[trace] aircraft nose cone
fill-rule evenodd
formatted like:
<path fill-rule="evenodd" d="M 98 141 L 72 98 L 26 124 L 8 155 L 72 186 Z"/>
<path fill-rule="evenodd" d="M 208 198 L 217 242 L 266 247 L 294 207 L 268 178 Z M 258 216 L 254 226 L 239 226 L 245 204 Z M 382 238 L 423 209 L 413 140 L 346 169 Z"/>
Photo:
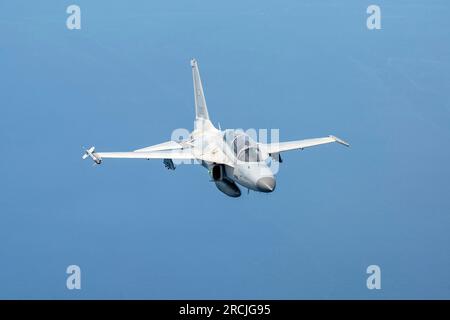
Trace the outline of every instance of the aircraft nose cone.
<path fill-rule="evenodd" d="M 262 192 L 271 192 L 275 189 L 276 183 L 275 179 L 272 177 L 265 177 L 258 179 L 256 185 L 259 191 Z"/>

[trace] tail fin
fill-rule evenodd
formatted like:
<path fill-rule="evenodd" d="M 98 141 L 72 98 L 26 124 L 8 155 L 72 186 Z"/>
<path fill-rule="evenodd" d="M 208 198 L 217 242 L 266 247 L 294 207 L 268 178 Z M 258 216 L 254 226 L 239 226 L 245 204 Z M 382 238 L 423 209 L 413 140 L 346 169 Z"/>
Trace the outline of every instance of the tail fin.
<path fill-rule="evenodd" d="M 201 80 L 197 62 L 195 59 L 191 59 L 191 63 L 193 78 L 194 92 L 195 104 L 196 120 L 200 119 L 209 120 L 209 116 L 206 103 L 204 94 Z"/>

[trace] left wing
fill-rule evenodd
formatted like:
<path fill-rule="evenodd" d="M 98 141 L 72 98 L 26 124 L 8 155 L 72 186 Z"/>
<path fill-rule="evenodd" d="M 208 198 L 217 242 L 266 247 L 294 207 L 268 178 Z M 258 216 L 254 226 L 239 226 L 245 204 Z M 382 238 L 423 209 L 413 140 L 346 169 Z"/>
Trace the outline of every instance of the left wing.
<path fill-rule="evenodd" d="M 299 149 L 302 150 L 309 147 L 330 143 L 336 142 L 345 146 L 349 147 L 349 144 L 343 140 L 331 135 L 327 137 L 309 139 L 293 141 L 267 144 L 262 144 L 261 147 L 269 154 L 275 154 L 286 151 Z"/>

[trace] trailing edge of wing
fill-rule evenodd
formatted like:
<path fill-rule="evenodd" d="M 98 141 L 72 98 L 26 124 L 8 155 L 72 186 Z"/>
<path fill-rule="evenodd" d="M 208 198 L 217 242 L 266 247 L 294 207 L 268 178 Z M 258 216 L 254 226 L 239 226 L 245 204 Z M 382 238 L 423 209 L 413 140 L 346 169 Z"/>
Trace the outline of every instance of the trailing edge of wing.
<path fill-rule="evenodd" d="M 182 149 L 183 147 L 181 144 L 175 141 L 169 141 L 167 142 L 166 142 L 150 146 L 143 148 L 139 148 L 141 149 L 134 150 L 134 152 L 149 152 L 160 151 L 171 150 Z"/>
<path fill-rule="evenodd" d="M 276 143 L 268 144 L 264 145 L 266 152 L 270 154 L 273 154 L 286 151 L 306 148 L 319 145 L 336 142 L 345 146 L 349 147 L 349 144 L 345 141 L 337 137 L 331 135 L 327 137 L 317 138 L 285 142 Z"/>
<path fill-rule="evenodd" d="M 197 159 L 191 152 L 187 151 L 164 151 L 144 152 L 138 151 L 140 152 L 97 152 L 93 154 L 101 159 L 108 158 L 118 158 L 139 159 Z"/>

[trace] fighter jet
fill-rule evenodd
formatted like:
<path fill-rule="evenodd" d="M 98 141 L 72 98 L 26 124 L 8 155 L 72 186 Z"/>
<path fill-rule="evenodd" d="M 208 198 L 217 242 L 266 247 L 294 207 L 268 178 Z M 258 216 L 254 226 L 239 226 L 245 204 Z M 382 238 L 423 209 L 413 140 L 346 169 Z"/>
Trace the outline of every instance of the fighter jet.
<path fill-rule="evenodd" d="M 194 129 L 187 138 L 179 141 L 169 141 L 128 152 L 96 152 L 94 147 L 88 148 L 82 158 L 85 159 L 89 157 L 97 164 L 101 164 L 103 159 L 114 158 L 141 159 L 162 159 L 167 169 L 175 170 L 176 166 L 174 162 L 187 161 L 198 163 L 207 169 L 212 180 L 220 191 L 231 197 L 241 197 L 241 190 L 238 185 L 253 191 L 268 193 L 273 192 L 276 186 L 275 174 L 269 165 L 274 161 L 282 162 L 280 153 L 292 150 L 302 150 L 306 148 L 336 142 L 348 147 L 348 143 L 332 135 L 325 137 L 284 142 L 262 143 L 257 141 L 248 134 L 240 130 L 229 129 L 225 130 L 217 129 L 210 120 L 205 98 L 197 61 L 193 58 L 190 62 L 192 70 L 195 106 L 195 114 Z"/>

